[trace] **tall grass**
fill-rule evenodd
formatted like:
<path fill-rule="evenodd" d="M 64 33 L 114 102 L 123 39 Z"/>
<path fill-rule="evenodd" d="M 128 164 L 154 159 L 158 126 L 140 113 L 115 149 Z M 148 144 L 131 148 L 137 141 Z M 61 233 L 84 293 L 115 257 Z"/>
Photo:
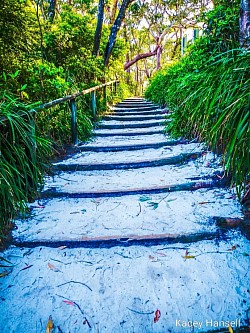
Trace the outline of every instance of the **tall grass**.
<path fill-rule="evenodd" d="M 33 200 L 39 191 L 43 181 L 43 174 L 47 169 L 51 158 L 57 150 L 62 151 L 64 145 L 71 144 L 71 131 L 70 127 L 71 119 L 71 115 L 69 107 L 67 103 L 50 109 L 37 112 L 35 118 L 29 111 L 37 105 L 24 103 L 7 90 L 3 89 L 0 96 L 0 246 L 1 244 L 1 239 L 10 225 L 13 218 L 18 214 L 25 214 L 27 210 L 27 202 Z M 77 98 L 77 118 L 79 139 L 83 141 L 89 137 L 92 133 L 93 125 L 93 119 L 90 108 L 90 94 Z M 123 98 L 124 92 L 121 86 L 116 93 L 110 89 L 107 90 L 107 99 L 109 103 Z M 102 95 L 99 91 L 97 94 L 97 108 L 99 112 L 105 111 L 106 105 Z"/>
<path fill-rule="evenodd" d="M 18 101 L 15 97 L 8 93 L 3 92 L 0 101 L 0 183 L 0 235 L 3 234 L 10 221 L 18 212 L 25 213 L 27 202 L 33 198 L 39 186 L 42 182 L 42 176 L 46 166 L 45 161 L 45 157 L 48 153 L 50 146 L 46 140 L 35 136 L 32 117 L 29 113 L 30 106 L 27 106 Z"/>
<path fill-rule="evenodd" d="M 227 173 L 232 176 L 232 180 L 237 186 L 239 193 L 244 189 L 245 184 L 249 181 L 250 165 L 250 53 L 239 49 L 234 49 L 221 54 L 211 59 L 202 67 L 196 70 L 188 71 L 181 61 L 168 70 L 159 74 L 151 83 L 146 93 L 146 97 L 155 101 L 160 95 L 160 100 L 169 105 L 172 112 L 172 122 L 168 125 L 167 130 L 174 136 L 184 136 L 192 138 L 195 137 L 205 141 L 214 149 L 222 153 L 224 166 Z M 163 91 L 158 92 L 158 81 L 160 80 L 165 83 Z"/>

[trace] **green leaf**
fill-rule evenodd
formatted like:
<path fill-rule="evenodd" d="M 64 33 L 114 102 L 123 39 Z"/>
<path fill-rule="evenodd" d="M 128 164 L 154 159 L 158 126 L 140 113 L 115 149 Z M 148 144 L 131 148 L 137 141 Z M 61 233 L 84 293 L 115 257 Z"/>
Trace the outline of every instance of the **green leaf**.
<path fill-rule="evenodd" d="M 147 196 L 141 196 L 139 199 L 140 202 L 144 202 L 152 199 L 151 197 Z"/>
<path fill-rule="evenodd" d="M 151 201 L 152 202 L 148 202 L 148 206 L 149 206 L 154 209 L 157 209 L 159 205 L 159 203 Z"/>
<path fill-rule="evenodd" d="M 23 91 L 26 89 L 27 85 L 28 84 L 24 84 L 21 88 L 20 90 Z"/>

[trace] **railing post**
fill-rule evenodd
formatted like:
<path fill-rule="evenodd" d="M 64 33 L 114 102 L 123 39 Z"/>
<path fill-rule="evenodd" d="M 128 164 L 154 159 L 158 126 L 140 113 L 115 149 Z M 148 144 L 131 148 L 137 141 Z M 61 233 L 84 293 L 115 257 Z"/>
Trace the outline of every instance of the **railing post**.
<path fill-rule="evenodd" d="M 78 141 L 77 121 L 77 112 L 76 101 L 77 100 L 73 99 L 69 101 L 69 104 L 71 112 L 71 133 L 72 141 L 73 145 L 77 145 Z"/>
<path fill-rule="evenodd" d="M 116 95 L 117 91 L 117 81 L 115 81 L 114 86 L 114 92 Z"/>
<path fill-rule="evenodd" d="M 106 84 L 103 88 L 103 96 L 105 107 L 107 107 L 107 88 Z"/>
<path fill-rule="evenodd" d="M 95 119 L 96 121 L 96 93 L 97 92 L 93 91 L 91 93 L 91 108 L 94 121 Z"/>

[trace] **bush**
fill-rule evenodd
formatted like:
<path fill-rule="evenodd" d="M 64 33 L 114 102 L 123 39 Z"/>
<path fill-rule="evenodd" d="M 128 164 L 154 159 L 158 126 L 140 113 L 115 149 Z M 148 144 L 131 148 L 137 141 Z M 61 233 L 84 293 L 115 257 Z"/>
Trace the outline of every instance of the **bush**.
<path fill-rule="evenodd" d="M 207 27 L 204 36 L 197 40 L 195 44 L 191 46 L 185 56 L 174 65 L 158 73 L 153 79 L 145 94 L 146 98 L 162 104 L 168 104 L 172 112 L 172 121 L 166 129 L 175 137 L 183 136 L 203 140 L 216 150 L 223 154 L 223 162 L 227 173 L 232 175 L 232 181 L 237 184 L 240 193 L 249 180 L 250 153 L 249 149 L 250 143 L 250 53 L 238 48 L 239 43 L 235 39 L 238 32 L 238 26 L 233 24 L 238 16 L 237 6 L 232 7 L 218 6 L 207 15 Z"/>
<path fill-rule="evenodd" d="M 1 153 L 0 166 L 0 218 L 0 235 L 8 223 L 18 212 L 25 213 L 26 207 L 26 203 L 34 197 L 42 181 L 42 177 L 43 173 L 46 168 L 45 157 L 50 149 L 49 143 L 45 140 L 35 135 L 32 116 L 30 115 L 29 110 L 33 105 L 28 106 L 18 101 L 18 99 L 4 90 L 0 97 L 1 104 L 0 109 L 0 125 L 1 129 L 0 134 Z"/>

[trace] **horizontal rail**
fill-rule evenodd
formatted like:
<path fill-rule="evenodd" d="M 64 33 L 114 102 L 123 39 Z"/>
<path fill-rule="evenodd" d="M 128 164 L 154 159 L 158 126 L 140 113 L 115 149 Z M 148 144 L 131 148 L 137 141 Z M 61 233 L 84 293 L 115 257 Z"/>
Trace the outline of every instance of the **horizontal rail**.
<path fill-rule="evenodd" d="M 50 101 L 28 111 L 29 114 L 38 112 L 41 110 L 48 109 L 55 106 L 63 103 L 68 102 L 71 113 L 71 136 L 73 145 L 77 145 L 78 143 L 77 117 L 77 109 L 76 98 L 91 93 L 91 107 L 93 119 L 96 120 L 96 90 L 103 89 L 103 94 L 106 105 L 107 102 L 106 87 L 112 84 L 112 92 L 114 83 L 114 90 L 116 94 L 116 91 L 118 80 L 114 80 L 103 84 L 86 89 L 80 92 L 77 92 L 73 94 Z M 6 117 L 1 117 L 0 122 L 4 122 L 9 119 Z M 32 127 L 32 131 L 35 131 L 35 126 L 32 120 L 31 121 Z M 27 113 L 22 113 L 20 112 L 19 116 L 27 116 Z"/>
<path fill-rule="evenodd" d="M 96 86 L 83 90 L 84 91 L 73 93 L 75 94 L 64 96 L 66 97 L 59 98 L 43 104 L 35 108 L 31 109 L 30 109 L 28 113 L 35 113 L 39 111 L 44 109 L 48 109 L 56 105 L 62 104 L 62 103 L 70 101 L 75 99 L 80 96 L 82 96 L 100 89 L 112 84 L 120 82 L 118 80 L 114 80 L 107 83 Z M 6 121 L 9 119 L 6 117 L 1 117 L 0 120 L 2 122 Z M 26 113 L 20 113 L 20 116 L 24 116 L 28 114 Z"/>
<path fill-rule="evenodd" d="M 46 109 L 65 102 L 75 99 L 80 96 L 85 95 L 105 87 L 106 86 L 119 82 L 115 80 L 107 83 L 92 87 L 88 89 L 84 90 L 80 92 L 75 93 L 71 95 L 70 95 L 57 99 L 44 104 L 35 109 L 35 110 Z"/>

